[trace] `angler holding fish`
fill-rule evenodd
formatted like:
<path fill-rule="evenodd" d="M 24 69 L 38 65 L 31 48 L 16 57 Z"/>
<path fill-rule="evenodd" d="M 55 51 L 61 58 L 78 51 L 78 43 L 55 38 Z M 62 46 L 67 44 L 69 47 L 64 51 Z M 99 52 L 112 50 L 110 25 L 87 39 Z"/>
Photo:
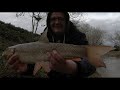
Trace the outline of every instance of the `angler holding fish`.
<path fill-rule="evenodd" d="M 35 75 L 40 68 L 42 67 L 49 73 L 47 74 L 49 78 L 83 78 L 87 77 L 91 75 L 96 71 L 96 67 L 105 67 L 105 63 L 100 60 L 100 56 L 103 55 L 112 49 L 111 47 L 103 46 L 89 46 L 85 34 L 80 32 L 69 19 L 70 18 L 68 13 L 66 12 L 49 12 L 47 18 L 47 26 L 40 38 L 40 42 L 33 42 L 24 44 L 20 44 L 15 46 L 9 47 L 3 54 L 4 57 L 8 60 L 6 64 L 6 66 L 9 66 L 18 72 L 22 74 L 31 75 Z"/>

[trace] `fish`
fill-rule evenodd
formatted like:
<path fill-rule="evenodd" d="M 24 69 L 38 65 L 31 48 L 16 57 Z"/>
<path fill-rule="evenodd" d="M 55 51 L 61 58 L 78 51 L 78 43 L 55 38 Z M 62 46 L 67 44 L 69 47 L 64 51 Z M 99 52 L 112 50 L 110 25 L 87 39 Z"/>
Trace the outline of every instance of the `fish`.
<path fill-rule="evenodd" d="M 66 59 L 64 60 L 68 60 L 74 58 L 86 58 L 93 66 L 98 67 L 105 67 L 105 63 L 103 62 L 102 57 L 104 55 L 110 51 L 114 49 L 114 48 L 110 46 L 98 45 L 76 45 L 72 44 L 58 43 L 49 43 L 51 42 L 47 43 L 38 41 L 37 42 L 33 42 L 27 43 L 19 44 L 12 46 L 6 48 L 2 54 L 2 57 L 6 60 L 14 54 L 20 55 L 19 56 L 19 57 L 21 61 L 22 62 L 26 63 L 31 64 L 39 62 L 49 62 L 47 52 L 50 52 L 54 50 L 58 51 L 63 57 L 64 58 Z"/>

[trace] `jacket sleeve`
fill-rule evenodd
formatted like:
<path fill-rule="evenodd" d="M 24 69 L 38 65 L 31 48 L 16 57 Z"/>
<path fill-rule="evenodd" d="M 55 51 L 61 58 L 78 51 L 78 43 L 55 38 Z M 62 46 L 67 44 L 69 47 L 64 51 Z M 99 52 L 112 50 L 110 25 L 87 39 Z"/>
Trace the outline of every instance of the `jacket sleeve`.
<path fill-rule="evenodd" d="M 88 60 L 84 59 L 80 60 L 82 61 L 75 61 L 75 62 L 77 65 L 77 70 L 75 74 L 64 74 L 53 70 L 48 73 L 49 78 L 52 79 L 75 79 L 86 78 L 91 75 L 96 71 L 96 68 L 89 63 Z"/>
<path fill-rule="evenodd" d="M 75 79 L 81 78 L 85 78 L 93 74 L 96 70 L 96 68 L 89 63 L 88 60 L 82 58 L 82 60 L 80 61 L 75 61 L 75 62 L 77 65 L 77 70 L 76 74 L 72 75 L 64 74 L 54 71 L 52 71 L 47 75 L 51 78 L 55 78 L 53 79 L 58 78 L 77 78 Z M 75 33 L 72 35 L 71 36 L 71 42 L 70 43 L 77 45 L 88 45 L 88 42 L 85 34 L 80 32 L 79 33 Z"/>
<path fill-rule="evenodd" d="M 79 78 L 80 77 L 87 77 L 93 74 L 96 70 L 96 68 L 89 63 L 88 60 L 87 60 L 83 58 L 81 58 L 82 60 L 78 62 L 77 61 L 75 62 L 77 65 L 77 69 L 78 69 L 77 73 L 75 77 Z M 76 33 L 76 35 L 74 37 L 74 42 L 73 40 L 74 44 L 79 45 L 88 45 L 88 42 L 85 34 L 80 32 L 81 33 Z"/>
<path fill-rule="evenodd" d="M 28 76 L 33 76 L 33 72 L 35 64 L 28 64 L 27 67 L 27 71 L 21 74 L 21 77 Z"/>
<path fill-rule="evenodd" d="M 77 61 L 75 62 L 77 65 L 77 73 L 75 74 L 76 76 L 74 77 L 79 78 L 85 78 L 93 74 L 96 70 L 96 68 L 92 65 L 89 63 L 87 59 L 83 59 L 82 57 L 82 60 L 78 62 Z"/>

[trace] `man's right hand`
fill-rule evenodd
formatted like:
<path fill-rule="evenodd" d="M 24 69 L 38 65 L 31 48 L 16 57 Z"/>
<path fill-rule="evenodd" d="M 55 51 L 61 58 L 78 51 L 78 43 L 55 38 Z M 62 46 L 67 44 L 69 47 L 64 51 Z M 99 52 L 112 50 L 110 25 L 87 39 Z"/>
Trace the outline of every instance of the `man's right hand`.
<path fill-rule="evenodd" d="M 6 65 L 7 66 L 12 69 L 19 73 L 23 73 L 27 71 L 27 64 L 23 63 L 19 60 L 19 56 L 17 54 L 13 54 L 10 58 L 8 58 Z"/>

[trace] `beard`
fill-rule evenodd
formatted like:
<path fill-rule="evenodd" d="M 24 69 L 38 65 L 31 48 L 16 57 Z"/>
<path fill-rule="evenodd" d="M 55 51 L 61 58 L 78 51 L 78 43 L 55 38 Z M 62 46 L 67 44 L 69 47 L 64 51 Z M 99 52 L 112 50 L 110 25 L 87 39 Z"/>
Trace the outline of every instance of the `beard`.
<path fill-rule="evenodd" d="M 54 32 L 52 33 L 56 36 L 60 36 L 64 35 L 64 34 L 63 30 L 61 33 L 61 31 L 59 32 Z"/>
<path fill-rule="evenodd" d="M 64 34 L 64 32 L 63 28 L 57 28 L 53 30 L 53 34 L 56 36 L 60 36 Z"/>

